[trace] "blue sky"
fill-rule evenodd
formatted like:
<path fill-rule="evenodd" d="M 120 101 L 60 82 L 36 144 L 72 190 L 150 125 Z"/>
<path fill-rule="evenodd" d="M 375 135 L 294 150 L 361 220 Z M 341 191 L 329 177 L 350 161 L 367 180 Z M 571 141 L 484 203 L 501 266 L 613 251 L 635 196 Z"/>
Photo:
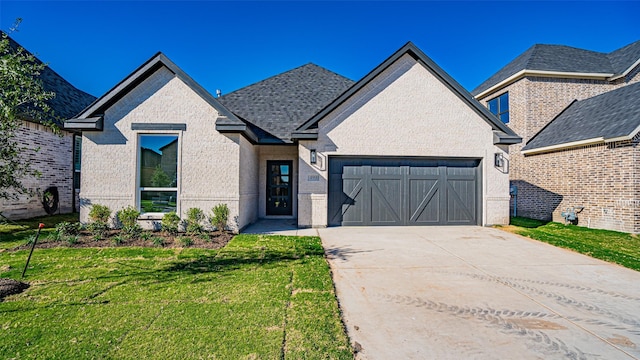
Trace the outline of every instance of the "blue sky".
<path fill-rule="evenodd" d="M 609 52 L 640 39 L 640 1 L 600 2 L 452 1 L 370 2 L 362 1 L 340 2 L 335 1 L 235 2 L 202 1 L 188 2 L 160 1 L 16 1 L 0 0 L 0 29 L 7 31 L 18 17 L 24 18 L 18 32 L 12 34 L 15 40 L 46 62 L 57 72 L 79 88 L 99 97 L 158 51 L 162 51 L 179 66 L 214 95 L 217 88 L 226 93 L 287 70 L 312 62 L 355 80 L 359 79 L 408 41 L 412 41 L 469 91 L 535 43 L 561 44 L 603 52 Z"/>

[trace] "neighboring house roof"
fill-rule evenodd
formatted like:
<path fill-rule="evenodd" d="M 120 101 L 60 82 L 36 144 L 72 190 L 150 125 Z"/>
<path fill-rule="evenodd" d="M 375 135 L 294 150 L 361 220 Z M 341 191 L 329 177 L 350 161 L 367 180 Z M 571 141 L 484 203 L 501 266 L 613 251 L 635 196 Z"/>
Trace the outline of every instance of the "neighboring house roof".
<path fill-rule="evenodd" d="M 291 133 L 346 90 L 353 85 L 354 81 L 314 64 L 309 63 L 245 87 L 218 98 L 220 102 L 240 118 L 265 131 L 260 136 L 260 142 L 291 142 Z"/>
<path fill-rule="evenodd" d="M 45 91 L 55 92 L 55 96 L 47 102 L 54 112 L 54 115 L 60 118 L 53 119 L 58 125 L 62 125 L 62 120 L 73 116 L 78 113 L 97 98 L 75 87 L 48 66 L 41 72 L 39 77 L 42 82 L 43 87 Z M 15 50 L 19 48 L 23 48 L 25 52 L 30 53 L 8 35 L 7 36 L 11 47 Z M 39 59 L 34 56 L 36 62 L 42 63 Z"/>
<path fill-rule="evenodd" d="M 640 83 L 634 83 L 585 100 L 575 101 L 539 132 L 523 147 L 522 154 L 528 154 L 537 153 L 575 146 L 631 139 L 640 131 Z"/>
<path fill-rule="evenodd" d="M 561 45 L 554 45 L 538 44 L 534 45 L 505 66 L 471 92 L 475 97 L 482 97 L 494 89 L 505 85 L 527 74 L 543 76 L 596 78 L 606 80 L 612 80 L 627 74 L 640 63 L 640 40 L 610 53 L 603 53 Z"/>
<path fill-rule="evenodd" d="M 471 96 L 471 94 L 412 43 L 408 42 L 364 77 L 298 128 L 293 135 L 294 138 L 303 139 L 312 139 L 317 138 L 317 125 L 319 121 L 332 111 L 342 104 L 359 91 L 405 54 L 409 54 L 427 69 L 468 106 L 472 109 L 491 126 L 494 131 L 494 144 L 515 144 L 521 142 L 521 138 L 503 123 L 498 118 Z"/>

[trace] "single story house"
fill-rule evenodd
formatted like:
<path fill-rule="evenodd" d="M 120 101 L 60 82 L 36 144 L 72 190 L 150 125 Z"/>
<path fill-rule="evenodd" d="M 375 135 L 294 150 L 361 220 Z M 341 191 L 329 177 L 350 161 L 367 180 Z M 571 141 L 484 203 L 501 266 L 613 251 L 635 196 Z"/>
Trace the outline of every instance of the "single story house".
<path fill-rule="evenodd" d="M 260 218 L 295 218 L 300 228 L 348 225 L 475 225 L 507 224 L 509 220 L 508 146 L 522 140 L 412 43 L 407 43 L 356 83 L 314 64 L 305 65 L 217 98 L 210 94 L 161 53 L 155 55 L 66 124 L 67 128 L 81 130 L 83 135 L 81 202 L 81 221 L 87 222 L 91 204 L 107 204 L 113 211 L 132 205 L 142 210 L 141 222 L 157 223 L 166 211 L 176 211 L 183 216 L 189 208 L 197 207 L 207 212 L 216 204 L 225 203 L 229 206 L 233 229 L 237 231 Z"/>

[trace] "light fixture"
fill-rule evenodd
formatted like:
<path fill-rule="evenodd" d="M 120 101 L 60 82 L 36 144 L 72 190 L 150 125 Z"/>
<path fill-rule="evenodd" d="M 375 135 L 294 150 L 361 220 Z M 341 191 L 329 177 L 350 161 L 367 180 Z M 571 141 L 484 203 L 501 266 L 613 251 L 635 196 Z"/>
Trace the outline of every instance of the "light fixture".
<path fill-rule="evenodd" d="M 495 153 L 494 158 L 494 163 L 495 167 L 497 167 L 502 168 L 504 164 L 504 158 L 502 153 Z"/>
<path fill-rule="evenodd" d="M 317 162 L 317 153 L 315 149 L 311 149 L 310 152 L 310 163 L 312 164 L 316 164 Z"/>

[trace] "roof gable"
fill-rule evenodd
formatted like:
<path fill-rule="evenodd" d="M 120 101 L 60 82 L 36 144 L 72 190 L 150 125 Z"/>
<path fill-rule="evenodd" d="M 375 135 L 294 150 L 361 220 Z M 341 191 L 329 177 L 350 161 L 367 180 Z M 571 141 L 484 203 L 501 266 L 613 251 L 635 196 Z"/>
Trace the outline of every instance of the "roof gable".
<path fill-rule="evenodd" d="M 314 64 L 309 63 L 232 92 L 221 97 L 219 101 L 229 109 L 237 116 L 263 130 L 259 142 L 291 142 L 291 132 L 323 108 L 352 85 L 354 81 Z"/>
<path fill-rule="evenodd" d="M 74 86 L 48 66 L 46 66 L 39 76 L 45 91 L 55 92 L 55 96 L 47 102 L 53 111 L 55 116 L 65 119 L 73 116 L 78 113 L 97 98 L 79 89 Z M 9 41 L 10 47 L 14 50 L 21 48 L 27 53 L 33 56 L 34 55 L 20 45 L 7 34 L 0 31 L 1 36 L 6 36 Z M 34 56 L 35 62 L 42 63 L 38 58 Z M 63 124 L 57 119 L 53 119 L 59 125 Z"/>
<path fill-rule="evenodd" d="M 550 76 L 560 77 L 560 75 L 567 76 L 571 74 L 580 77 L 611 79 L 624 75 L 637 65 L 640 58 L 640 40 L 608 54 L 561 45 L 536 44 L 517 57 L 477 87 L 471 93 L 475 96 L 482 95 L 494 87 L 528 71 Z"/>
<path fill-rule="evenodd" d="M 581 144 L 587 141 L 592 143 L 597 142 L 606 142 L 629 139 L 636 135 L 640 129 L 640 83 L 634 83 L 585 100 L 575 101 L 532 138 L 522 149 L 523 153 L 540 152 L 551 147 L 556 148 L 565 148 L 573 144 Z"/>
<path fill-rule="evenodd" d="M 74 118 L 70 119 L 65 122 L 65 127 L 68 128 L 84 130 L 101 130 L 102 117 L 105 111 L 114 104 L 162 67 L 166 68 L 213 107 L 218 111 L 220 117 L 224 119 L 230 123 L 242 126 L 244 123 L 222 105 L 208 92 L 162 53 L 158 52 L 111 89 L 86 108 Z"/>
<path fill-rule="evenodd" d="M 317 126 L 318 122 L 350 98 L 356 94 L 372 81 L 386 69 L 401 58 L 403 55 L 408 54 L 423 66 L 473 110 L 491 126 L 494 131 L 494 143 L 506 143 L 511 144 L 520 142 L 521 138 L 519 137 L 476 100 L 457 82 L 411 42 L 408 42 L 359 81 L 307 121 L 300 126 L 293 135 L 294 138 L 302 139 L 317 136 L 317 130 L 313 129 Z"/>

